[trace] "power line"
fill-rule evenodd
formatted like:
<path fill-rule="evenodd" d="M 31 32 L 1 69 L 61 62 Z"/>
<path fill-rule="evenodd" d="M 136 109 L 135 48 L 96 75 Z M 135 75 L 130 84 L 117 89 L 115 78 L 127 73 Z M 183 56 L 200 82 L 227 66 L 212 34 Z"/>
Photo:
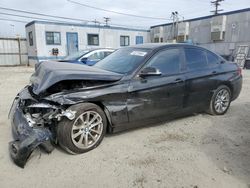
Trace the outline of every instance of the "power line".
<path fill-rule="evenodd" d="M 55 19 L 43 18 L 39 17 L 27 16 L 18 14 L 4 13 L 0 13 L 1 14 L 5 14 L 5 15 L 21 17 L 26 18 L 50 21 L 54 22 L 69 23 L 69 24 L 73 22 L 71 21 L 83 22 L 83 21 L 88 23 L 91 22 L 95 23 L 96 25 L 96 20 L 92 21 L 83 19 L 74 18 L 66 17 L 51 15 L 40 13 L 33 13 L 35 12 L 21 10 L 9 8 L 4 7 L 0 7 L 1 10 L 5 10 L 15 12 L 23 13 L 27 14 L 36 15 L 44 17 L 46 17 L 57 18 Z M 114 23 L 111 25 L 116 26 L 125 27 L 142 28 L 142 27 L 126 25 L 116 24 Z M 69 20 L 72 22 L 62 21 L 62 20 Z M 103 22 L 98 22 L 98 23 L 102 24 L 106 24 Z M 62 19 L 60 20 L 57 19 Z"/>
<path fill-rule="evenodd" d="M 79 24 L 77 23 L 69 22 L 54 20 L 47 19 L 43 19 L 32 17 L 28 17 L 31 18 L 32 18 L 43 21 L 51 21 L 59 23 L 72 24 Z M 0 20 L 6 21 L 10 21 L 24 23 L 26 24 L 30 22 L 31 21 L 25 20 L 19 20 L 8 18 L 0 18 Z M 115 26 L 124 27 L 131 27 L 131 28 L 135 27 L 135 26 L 125 25 L 116 24 Z M 148 28 L 136 26 L 136 27 L 136 28 L 141 29 L 148 29 Z M 100 25 L 100 22 L 98 21 L 92 21 L 95 22 L 95 27 L 97 24 Z M 4 14 L 5 16 L 5 13 L 0 13 L 0 14 Z M 18 15 L 15 16 L 19 17 Z"/>
<path fill-rule="evenodd" d="M 109 12 L 122 15 L 127 16 L 141 18 L 147 19 L 162 20 L 172 20 L 170 19 L 169 19 L 157 17 L 142 16 L 138 15 L 131 14 L 120 12 L 109 10 L 101 8 L 100 8 L 93 6 L 85 4 L 71 0 L 67 0 L 67 1 L 72 3 L 75 4 L 90 8 L 102 11 Z"/>
<path fill-rule="evenodd" d="M 8 8 L 4 7 L 0 7 L 0 9 L 9 11 L 13 11 L 16 12 L 29 14 L 42 16 L 54 18 L 64 19 L 65 20 L 71 20 L 71 21 L 73 20 L 78 21 L 91 22 L 93 21 L 81 19 L 75 18 L 66 17 L 51 15 L 39 13 L 35 13 L 33 12 L 27 11 L 16 9 Z"/>
<path fill-rule="evenodd" d="M 62 21 L 51 19 L 42 18 L 30 16 L 21 15 L 15 14 L 10 13 L 0 12 L 1 15 L 4 15 L 11 16 L 24 18 L 35 19 L 47 21 L 59 22 L 70 23 L 68 22 Z"/>
<path fill-rule="evenodd" d="M 0 18 L 0 20 L 6 21 L 10 21 L 24 23 L 29 23 L 26 21 L 18 20 L 14 19 L 4 18 Z"/>

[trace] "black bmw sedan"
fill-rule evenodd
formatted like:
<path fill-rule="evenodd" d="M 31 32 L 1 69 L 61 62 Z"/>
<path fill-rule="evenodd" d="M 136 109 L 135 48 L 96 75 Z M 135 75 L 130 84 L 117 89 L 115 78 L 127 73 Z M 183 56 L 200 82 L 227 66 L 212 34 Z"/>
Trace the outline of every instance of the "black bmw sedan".
<path fill-rule="evenodd" d="M 83 153 L 93 149 L 99 145 L 106 132 L 115 132 L 144 125 L 150 122 L 155 122 L 170 117 L 175 117 L 189 113 L 205 111 L 213 115 L 223 115 L 228 110 L 230 103 L 239 96 L 242 85 L 241 69 L 235 64 L 226 60 L 209 50 L 196 46 L 184 44 L 143 44 L 119 49 L 92 67 L 66 63 L 56 64 L 52 62 L 44 62 L 39 64 L 31 78 L 31 84 L 27 86 L 16 96 L 9 114 L 11 121 L 14 140 L 9 145 L 11 157 L 16 164 L 23 168 L 31 152 L 37 147 L 41 147 L 47 152 L 51 152 L 57 143 L 68 152 L 75 154 Z"/>

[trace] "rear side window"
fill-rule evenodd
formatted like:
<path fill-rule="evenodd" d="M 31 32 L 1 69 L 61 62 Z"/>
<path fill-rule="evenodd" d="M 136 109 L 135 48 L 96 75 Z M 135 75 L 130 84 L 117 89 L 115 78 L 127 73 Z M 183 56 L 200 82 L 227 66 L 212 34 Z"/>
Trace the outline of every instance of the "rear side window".
<path fill-rule="evenodd" d="M 159 69 L 159 70 L 162 74 L 163 75 L 169 75 L 179 73 L 180 69 L 181 61 L 181 54 L 179 49 L 167 49 L 156 54 L 149 62 L 146 67 L 153 67 Z"/>
<path fill-rule="evenodd" d="M 207 58 L 208 64 L 210 67 L 214 67 L 218 65 L 220 61 L 220 60 L 218 56 L 208 51 L 207 52 Z"/>
<path fill-rule="evenodd" d="M 187 48 L 185 49 L 186 65 L 188 70 L 193 70 L 206 68 L 207 66 L 207 61 L 206 52 L 202 50 L 194 48 Z"/>

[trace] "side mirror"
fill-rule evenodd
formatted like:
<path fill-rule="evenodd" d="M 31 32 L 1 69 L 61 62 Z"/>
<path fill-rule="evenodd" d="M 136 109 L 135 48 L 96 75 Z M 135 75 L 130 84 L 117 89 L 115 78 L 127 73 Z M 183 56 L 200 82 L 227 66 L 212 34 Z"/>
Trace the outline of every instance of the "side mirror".
<path fill-rule="evenodd" d="M 140 77 L 153 76 L 160 76 L 162 73 L 157 69 L 153 67 L 147 67 L 143 69 L 139 74 Z"/>

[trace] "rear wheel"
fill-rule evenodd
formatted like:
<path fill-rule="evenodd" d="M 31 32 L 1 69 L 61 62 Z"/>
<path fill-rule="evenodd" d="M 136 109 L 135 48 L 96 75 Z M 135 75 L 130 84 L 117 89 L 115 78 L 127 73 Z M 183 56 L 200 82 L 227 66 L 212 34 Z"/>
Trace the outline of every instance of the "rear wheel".
<path fill-rule="evenodd" d="M 229 88 L 227 86 L 223 85 L 221 86 L 219 86 L 214 93 L 211 99 L 209 109 L 208 108 L 208 113 L 214 115 L 222 115 L 226 113 L 230 105 L 231 101 L 231 92 Z"/>
<path fill-rule="evenodd" d="M 106 131 L 107 123 L 106 117 L 102 109 L 96 105 L 91 103 L 83 103 L 79 104 L 69 107 L 70 110 L 76 111 L 76 116 L 74 120 L 63 119 L 59 124 L 57 130 L 57 135 L 59 144 L 67 151 L 74 154 L 86 152 L 93 149 L 99 145 L 102 140 L 104 136 Z"/>

